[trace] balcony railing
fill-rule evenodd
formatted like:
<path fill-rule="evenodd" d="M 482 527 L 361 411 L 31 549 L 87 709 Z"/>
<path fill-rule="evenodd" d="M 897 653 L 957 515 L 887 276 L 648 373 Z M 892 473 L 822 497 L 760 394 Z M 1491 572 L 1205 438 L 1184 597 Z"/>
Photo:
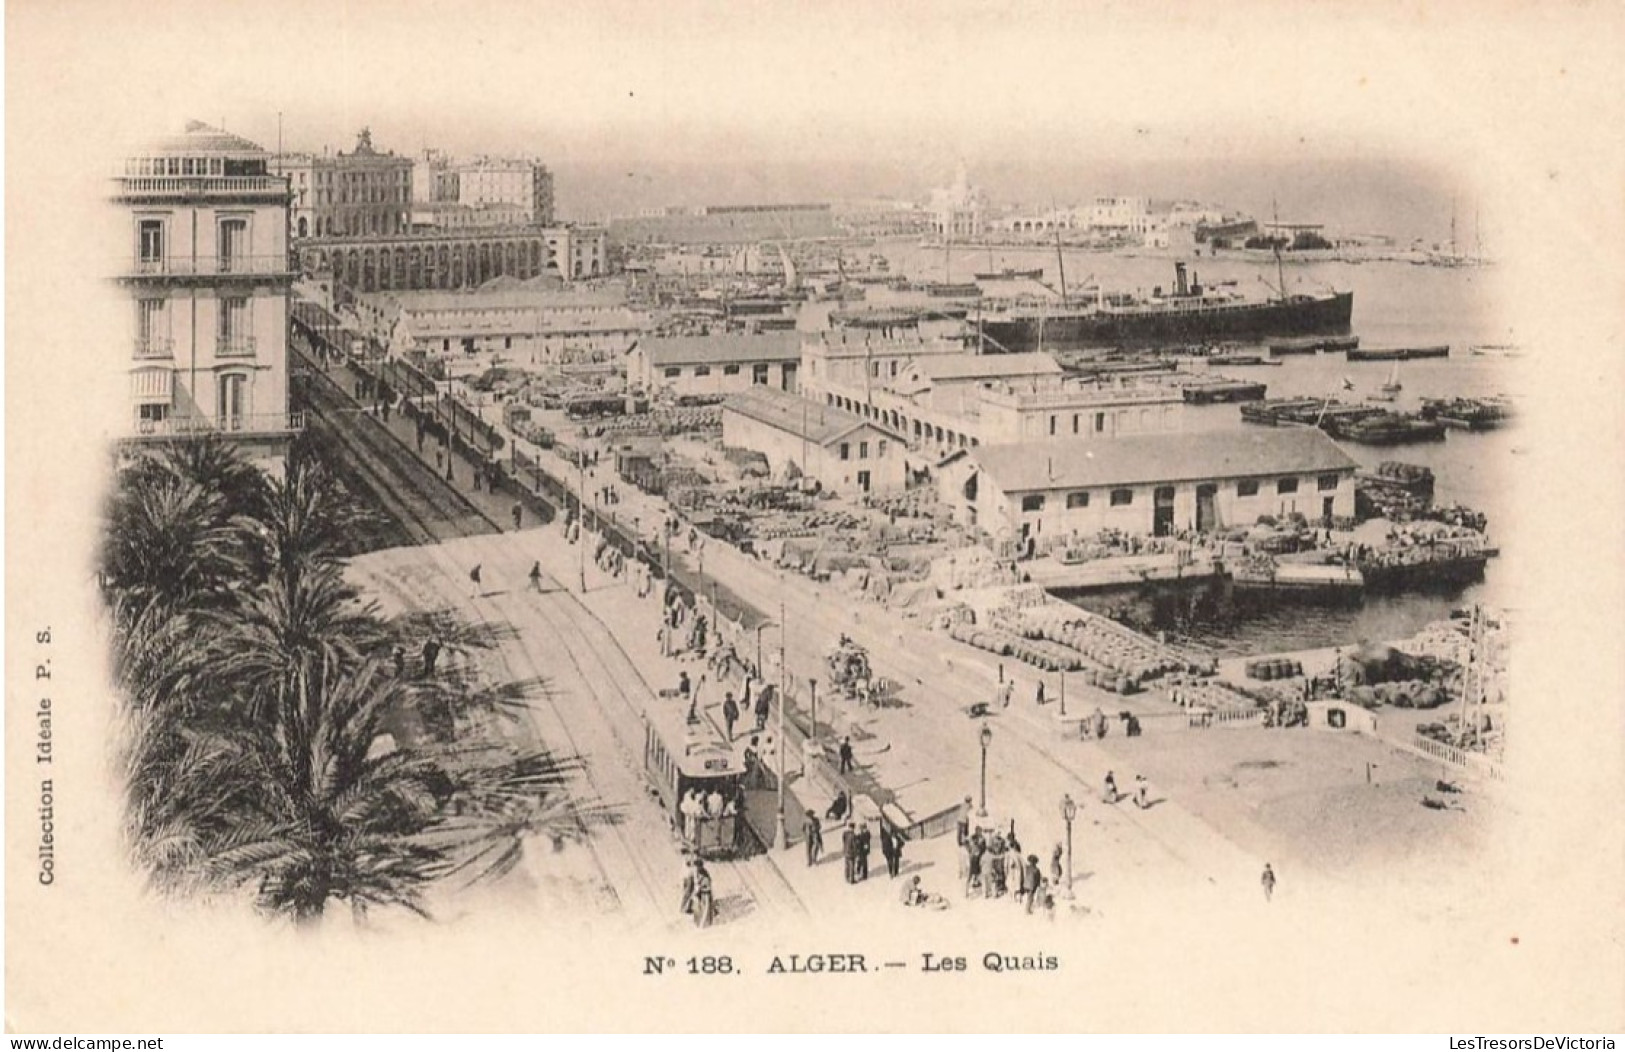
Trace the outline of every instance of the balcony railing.
<path fill-rule="evenodd" d="M 253 357 L 256 352 L 255 337 L 251 335 L 233 334 L 222 334 L 217 338 L 216 347 L 216 356 L 223 358 L 240 358 Z"/>
<path fill-rule="evenodd" d="M 137 422 L 134 434 L 136 438 L 172 438 L 215 434 L 251 436 L 269 436 L 299 432 L 304 429 L 305 415 L 302 411 L 293 413 L 244 415 L 217 419 L 200 417 L 173 417 L 163 420 L 142 420 Z"/>
<path fill-rule="evenodd" d="M 287 253 L 278 254 L 187 257 L 138 258 L 134 261 L 132 273 L 142 276 L 203 277 L 235 275 L 259 276 L 288 274 L 292 272 L 292 261 Z"/>
<path fill-rule="evenodd" d="M 134 357 L 140 359 L 165 359 L 173 356 L 173 338 L 166 336 L 136 336 L 134 343 Z"/>
<path fill-rule="evenodd" d="M 114 179 L 118 193 L 131 196 L 190 196 L 200 194 L 248 194 L 287 193 L 288 181 L 285 177 L 265 176 L 119 176 Z"/>

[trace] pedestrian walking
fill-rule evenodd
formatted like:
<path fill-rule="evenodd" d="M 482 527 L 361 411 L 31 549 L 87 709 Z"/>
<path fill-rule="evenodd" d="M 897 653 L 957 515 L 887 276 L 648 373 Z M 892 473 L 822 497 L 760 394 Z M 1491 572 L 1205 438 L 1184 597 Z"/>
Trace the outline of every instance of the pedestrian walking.
<path fill-rule="evenodd" d="M 1041 679 L 1036 683 L 1035 696 L 1035 702 L 1038 707 L 1044 706 L 1046 702 L 1045 684 Z"/>
<path fill-rule="evenodd" d="M 1261 885 L 1267 902 L 1271 901 L 1276 882 L 1276 877 L 1270 864 L 1266 862 L 1261 877 Z"/>
<path fill-rule="evenodd" d="M 543 591 L 542 586 L 542 572 L 540 568 L 539 561 L 534 561 L 528 575 L 529 584 L 531 589 L 539 593 Z"/>
<path fill-rule="evenodd" d="M 1052 852 L 1050 868 L 1050 883 L 1059 887 L 1063 879 L 1063 850 L 1062 845 L 1056 844 Z"/>
<path fill-rule="evenodd" d="M 404 679 L 406 667 L 406 654 L 404 648 L 398 644 L 393 648 L 392 657 L 396 676 Z"/>
<path fill-rule="evenodd" d="M 840 744 L 838 752 L 839 760 L 839 771 L 843 774 L 850 772 L 854 765 L 854 755 L 849 736 L 843 738 Z"/>
<path fill-rule="evenodd" d="M 905 838 L 900 830 L 892 829 L 884 825 L 882 826 L 883 848 L 889 840 L 890 850 L 886 857 L 889 877 L 895 878 L 899 875 Z"/>
<path fill-rule="evenodd" d="M 1001 706 L 1007 708 L 1010 706 L 1014 690 L 1014 679 L 1012 678 L 1005 681 L 1000 693 Z"/>
<path fill-rule="evenodd" d="M 1043 881 L 1037 855 L 1029 854 L 1022 871 L 1020 889 L 1021 896 L 1024 901 L 1027 915 L 1031 915 Z"/>
<path fill-rule="evenodd" d="M 518 530 L 522 527 L 523 513 L 523 505 L 519 502 L 515 502 L 512 506 L 511 512 L 514 530 Z"/>
<path fill-rule="evenodd" d="M 430 638 L 425 641 L 422 651 L 422 663 L 423 669 L 422 674 L 425 679 L 434 674 L 437 660 L 441 647 L 437 640 Z"/>
<path fill-rule="evenodd" d="M 1143 775 L 1136 775 L 1135 782 L 1135 798 L 1136 804 L 1140 809 L 1144 809 L 1149 806 L 1149 784 Z"/>
<path fill-rule="evenodd" d="M 757 690 L 754 706 L 754 713 L 757 731 L 760 732 L 764 730 L 770 714 L 770 701 L 769 694 L 765 689 Z M 746 692 L 748 697 L 751 687 L 751 681 L 747 677 L 746 684 Z"/>
<path fill-rule="evenodd" d="M 1121 797 L 1112 771 L 1108 771 L 1104 780 L 1103 801 L 1108 804 L 1116 804 Z"/>
<path fill-rule="evenodd" d="M 685 859 L 685 867 L 681 890 L 680 912 L 686 916 L 693 914 L 696 885 L 694 865 L 695 860 L 691 857 Z"/>
<path fill-rule="evenodd" d="M 702 928 L 711 926 L 715 917 L 714 895 L 711 878 L 703 863 L 697 860 L 695 867 L 695 925 Z"/>
<path fill-rule="evenodd" d="M 867 822 L 858 830 L 856 837 L 856 857 L 857 881 L 861 882 L 867 880 L 869 873 L 869 860 L 872 848 L 870 827 Z"/>
<path fill-rule="evenodd" d="M 964 800 L 964 805 L 957 823 L 957 843 L 961 846 L 966 845 L 970 838 L 971 832 L 971 811 L 973 803 L 972 797 L 966 796 Z"/>
<path fill-rule="evenodd" d="M 809 808 L 805 810 L 804 829 L 807 863 L 809 867 L 817 865 L 823 849 L 822 832 L 821 825 L 813 809 Z"/>
<path fill-rule="evenodd" d="M 480 564 L 476 564 L 470 572 L 469 577 L 471 583 L 470 598 L 478 598 L 482 593 L 482 568 Z"/>
<path fill-rule="evenodd" d="M 732 691 L 726 693 L 723 708 L 723 714 L 727 739 L 731 742 L 734 736 L 734 727 L 740 717 L 740 710 Z"/>
<path fill-rule="evenodd" d="M 685 700 L 688 699 L 692 689 L 689 675 L 687 670 L 681 670 L 679 674 L 677 688 L 679 696 Z"/>
<path fill-rule="evenodd" d="M 857 833 L 852 823 L 849 819 L 843 828 L 842 839 L 842 848 L 844 864 L 844 880 L 849 884 L 856 883 L 857 858 L 856 845 Z"/>
<path fill-rule="evenodd" d="M 965 885 L 965 898 L 970 898 L 972 890 L 983 884 L 983 870 L 985 862 L 986 845 L 980 831 L 973 833 L 967 843 L 967 869 Z"/>

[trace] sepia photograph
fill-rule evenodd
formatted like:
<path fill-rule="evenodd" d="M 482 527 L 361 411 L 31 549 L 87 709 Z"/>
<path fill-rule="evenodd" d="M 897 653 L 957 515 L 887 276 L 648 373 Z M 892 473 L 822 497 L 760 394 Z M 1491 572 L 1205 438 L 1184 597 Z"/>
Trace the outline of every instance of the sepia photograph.
<path fill-rule="evenodd" d="M 7 5 L 7 1030 L 18 1033 L 1041 1032 L 1595 1034 L 1625 1029 L 1625 709 L 1621 705 L 1621 238 L 1625 233 L 1620 11 L 1605 5 L 1322 5 L 611 3 L 23 3 Z"/>

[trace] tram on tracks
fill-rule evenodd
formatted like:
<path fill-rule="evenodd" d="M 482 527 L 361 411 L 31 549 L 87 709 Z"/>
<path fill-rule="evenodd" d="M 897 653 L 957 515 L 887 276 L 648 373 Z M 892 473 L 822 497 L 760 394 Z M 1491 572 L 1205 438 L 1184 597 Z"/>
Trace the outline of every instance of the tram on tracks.
<path fill-rule="evenodd" d="M 745 766 L 720 733 L 705 720 L 688 721 L 686 703 L 676 698 L 659 698 L 644 714 L 645 736 L 644 771 L 678 838 L 687 849 L 706 859 L 736 858 L 750 853 L 756 841 L 745 819 Z"/>

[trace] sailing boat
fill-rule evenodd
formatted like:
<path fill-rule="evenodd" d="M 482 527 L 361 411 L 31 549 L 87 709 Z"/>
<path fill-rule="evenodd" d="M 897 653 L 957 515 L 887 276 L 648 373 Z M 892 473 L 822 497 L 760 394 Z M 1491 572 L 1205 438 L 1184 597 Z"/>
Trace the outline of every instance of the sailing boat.
<path fill-rule="evenodd" d="M 1378 401 L 1391 402 L 1395 401 L 1402 388 L 1399 378 L 1399 362 L 1395 361 L 1388 382 L 1382 385 L 1377 394 L 1372 397 Z"/>

